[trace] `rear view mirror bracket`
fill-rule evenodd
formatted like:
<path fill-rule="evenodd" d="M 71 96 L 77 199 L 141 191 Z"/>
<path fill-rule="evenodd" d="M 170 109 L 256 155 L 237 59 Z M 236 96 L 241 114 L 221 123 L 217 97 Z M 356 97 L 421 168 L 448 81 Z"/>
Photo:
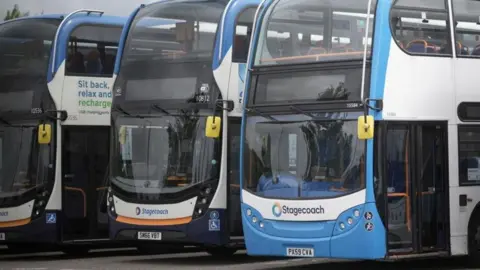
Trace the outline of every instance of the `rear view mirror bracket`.
<path fill-rule="evenodd" d="M 364 117 L 365 122 L 367 122 L 368 110 L 369 109 L 373 110 L 378 112 L 383 110 L 383 100 L 381 99 L 373 99 L 367 98 L 363 101 Z M 375 105 L 374 106 L 370 105 L 370 101 L 374 101 L 375 103 Z"/>

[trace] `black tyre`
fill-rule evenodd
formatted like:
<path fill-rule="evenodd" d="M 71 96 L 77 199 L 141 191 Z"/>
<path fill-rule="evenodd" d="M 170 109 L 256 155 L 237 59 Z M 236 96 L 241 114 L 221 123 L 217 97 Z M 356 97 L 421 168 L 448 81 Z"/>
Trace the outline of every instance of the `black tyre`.
<path fill-rule="evenodd" d="M 220 247 L 208 247 L 210 248 L 206 248 L 207 254 L 208 252 L 211 256 L 218 257 L 229 257 L 234 255 L 237 251 L 238 250 L 234 248 Z"/>
<path fill-rule="evenodd" d="M 62 252 L 68 255 L 73 256 L 84 256 L 88 254 L 90 250 L 88 247 L 76 246 L 70 246 L 68 247 L 63 247 L 61 248 Z"/>
<path fill-rule="evenodd" d="M 469 266 L 480 267 L 480 217 L 476 217 L 475 219 L 471 221 L 471 224 L 469 224 L 468 233 L 468 251 L 467 262 Z"/>

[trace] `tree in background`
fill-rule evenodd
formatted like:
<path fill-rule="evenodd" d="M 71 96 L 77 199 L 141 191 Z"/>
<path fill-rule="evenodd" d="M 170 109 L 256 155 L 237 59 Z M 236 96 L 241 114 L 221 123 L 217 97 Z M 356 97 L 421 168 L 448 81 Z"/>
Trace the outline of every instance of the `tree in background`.
<path fill-rule="evenodd" d="M 5 21 L 22 17 L 29 16 L 29 12 L 21 13 L 19 8 L 18 4 L 15 4 L 12 10 L 8 10 L 4 19 L 4 21 Z"/>

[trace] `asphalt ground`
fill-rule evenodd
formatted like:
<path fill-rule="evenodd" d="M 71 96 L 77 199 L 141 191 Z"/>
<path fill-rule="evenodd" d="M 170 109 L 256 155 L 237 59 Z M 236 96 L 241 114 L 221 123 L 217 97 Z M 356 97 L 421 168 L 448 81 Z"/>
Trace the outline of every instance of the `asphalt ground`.
<path fill-rule="evenodd" d="M 14 269 L 19 270 L 47 270 L 51 269 L 60 270 L 107 269 L 117 270 L 171 269 L 245 269 L 251 270 L 256 269 L 274 269 L 283 270 L 314 269 L 329 270 L 352 269 L 386 270 L 395 269 L 437 269 L 441 270 L 478 269 L 465 267 L 463 258 L 442 258 L 414 260 L 399 262 L 346 261 L 338 260 L 318 259 L 257 257 L 247 256 L 244 250 L 231 257 L 221 258 L 213 257 L 204 252 L 200 252 L 196 249 L 188 249 L 192 252 L 174 251 L 168 254 L 143 255 L 135 249 L 127 248 L 125 249 L 95 250 L 84 256 L 71 256 L 58 252 L 12 254 L 4 249 L 0 249 L 0 270 Z"/>

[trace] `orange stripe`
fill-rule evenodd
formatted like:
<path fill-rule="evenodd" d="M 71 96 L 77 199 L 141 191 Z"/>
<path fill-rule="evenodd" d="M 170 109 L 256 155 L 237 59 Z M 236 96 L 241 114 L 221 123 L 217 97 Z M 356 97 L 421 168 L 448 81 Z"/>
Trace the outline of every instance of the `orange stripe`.
<path fill-rule="evenodd" d="M 118 216 L 116 220 L 117 221 L 123 223 L 135 225 L 156 226 L 177 225 L 181 225 L 190 223 L 192 221 L 192 217 L 188 217 L 172 219 L 159 220 L 157 219 L 140 219 L 121 216 Z"/>
<path fill-rule="evenodd" d="M 29 223 L 30 223 L 31 219 L 29 218 L 25 219 L 17 220 L 14 221 L 0 222 L 0 228 L 5 228 L 21 226 L 25 225 Z"/>

